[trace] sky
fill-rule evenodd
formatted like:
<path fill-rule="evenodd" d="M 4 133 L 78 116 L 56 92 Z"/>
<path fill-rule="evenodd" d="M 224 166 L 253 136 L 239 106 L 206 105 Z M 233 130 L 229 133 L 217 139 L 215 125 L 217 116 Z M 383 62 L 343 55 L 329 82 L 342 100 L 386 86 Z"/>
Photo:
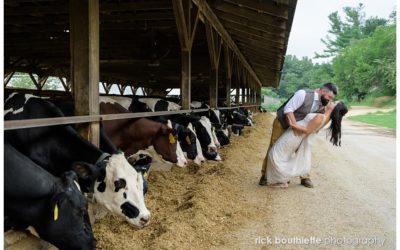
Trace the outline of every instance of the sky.
<path fill-rule="evenodd" d="M 306 56 L 310 58 L 313 58 L 315 52 L 322 53 L 326 46 L 321 42 L 321 38 L 325 38 L 330 28 L 328 16 L 331 13 L 337 11 L 343 16 L 343 8 L 348 6 L 355 7 L 360 3 L 364 3 L 364 10 L 367 18 L 371 16 L 377 16 L 383 18 L 388 18 L 390 14 L 396 7 L 396 0 L 298 0 L 291 32 L 289 38 L 288 48 L 286 54 L 295 55 L 300 58 Z M 314 59 L 313 62 L 322 62 L 327 59 Z"/>

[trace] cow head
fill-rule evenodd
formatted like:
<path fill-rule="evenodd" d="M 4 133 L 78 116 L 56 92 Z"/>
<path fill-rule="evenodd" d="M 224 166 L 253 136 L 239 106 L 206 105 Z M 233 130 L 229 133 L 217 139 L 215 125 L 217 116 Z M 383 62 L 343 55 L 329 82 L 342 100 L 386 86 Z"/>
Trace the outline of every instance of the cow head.
<path fill-rule="evenodd" d="M 193 131 L 186 127 L 180 125 L 176 125 L 178 126 L 175 126 L 178 133 L 178 139 L 183 152 L 187 154 L 186 155 L 189 159 L 194 160 L 197 155 L 196 138 L 196 136 Z"/>
<path fill-rule="evenodd" d="M 218 110 L 213 109 L 209 109 L 209 119 L 212 124 L 219 124 L 220 126 L 221 122 L 220 115 L 220 111 Z"/>
<path fill-rule="evenodd" d="M 76 174 L 72 171 L 67 171 L 61 178 L 62 184 L 55 187 L 56 191 L 51 200 L 48 210 L 48 215 L 44 221 L 35 227 L 41 238 L 45 239 L 61 249 L 94 249 L 96 242 L 94 237 L 89 219 L 87 208 L 87 203 L 80 190 Z"/>
<path fill-rule="evenodd" d="M 131 166 L 135 167 L 134 168 L 137 172 L 142 174 L 143 182 L 143 195 L 147 194 L 148 188 L 148 183 L 145 177 L 146 177 L 149 171 L 152 162 L 152 158 L 149 154 L 141 153 L 137 153 L 132 155 L 127 158 L 127 159 Z"/>
<path fill-rule="evenodd" d="M 173 131 L 172 125 L 170 120 L 169 119 L 167 124 L 164 124 L 160 123 L 160 128 L 157 134 L 154 138 L 152 142 L 152 144 L 157 152 L 158 153 L 164 158 L 162 159 L 169 161 L 173 163 L 177 163 L 177 141 L 178 137 L 174 129 Z"/>
<path fill-rule="evenodd" d="M 206 156 L 206 157 L 210 159 L 221 160 L 221 159 L 218 153 L 219 142 L 216 141 L 216 137 L 214 132 L 213 131 L 211 123 L 207 117 L 203 116 L 202 116 L 200 120 L 195 124 L 196 132 L 198 138 L 200 142 L 202 148 Z M 211 157 L 207 157 L 208 154 Z"/>
<path fill-rule="evenodd" d="M 232 112 L 232 118 L 234 122 L 241 125 L 252 126 L 252 121 L 246 115 L 242 114 L 235 110 L 235 111 Z"/>
<path fill-rule="evenodd" d="M 177 161 L 176 165 L 179 167 L 185 167 L 188 163 L 185 155 L 180 145 L 180 143 L 177 143 L 177 152 L 176 150 L 177 157 Z"/>
<path fill-rule="evenodd" d="M 74 169 L 78 174 L 83 179 L 95 171 L 99 172 L 93 188 L 95 201 L 109 209 L 108 210 L 125 218 L 128 223 L 140 228 L 148 224 L 150 217 L 150 213 L 145 205 L 144 196 L 144 183 L 142 173 L 133 168 L 131 164 L 130 165 L 123 153 L 114 154 L 100 163 L 102 167 L 85 164 L 75 164 Z M 103 170 L 97 170 L 100 168 Z"/>
<path fill-rule="evenodd" d="M 216 131 L 216 135 L 219 142 L 220 142 L 221 146 L 228 145 L 230 142 L 229 137 L 229 133 L 227 129 L 217 129 Z"/>
<path fill-rule="evenodd" d="M 196 156 L 193 160 L 195 164 L 200 165 L 205 162 L 205 159 L 202 150 L 200 142 L 197 136 L 193 126 L 192 123 L 189 123 L 187 127 L 193 134 L 195 138 L 196 152 Z"/>

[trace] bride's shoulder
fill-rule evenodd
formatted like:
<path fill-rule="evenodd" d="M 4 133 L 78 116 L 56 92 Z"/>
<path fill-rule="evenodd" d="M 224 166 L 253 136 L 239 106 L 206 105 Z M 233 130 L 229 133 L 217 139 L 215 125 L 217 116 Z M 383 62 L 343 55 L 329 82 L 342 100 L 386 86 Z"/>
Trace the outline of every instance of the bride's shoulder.
<path fill-rule="evenodd" d="M 312 120 L 321 121 L 325 119 L 325 115 L 320 113 L 310 113 L 307 115 L 310 120 Z"/>
<path fill-rule="evenodd" d="M 321 118 L 325 116 L 324 114 L 320 113 L 310 113 L 306 115 L 308 116 L 307 117 L 311 118 L 312 119 L 316 117 L 317 117 Z"/>

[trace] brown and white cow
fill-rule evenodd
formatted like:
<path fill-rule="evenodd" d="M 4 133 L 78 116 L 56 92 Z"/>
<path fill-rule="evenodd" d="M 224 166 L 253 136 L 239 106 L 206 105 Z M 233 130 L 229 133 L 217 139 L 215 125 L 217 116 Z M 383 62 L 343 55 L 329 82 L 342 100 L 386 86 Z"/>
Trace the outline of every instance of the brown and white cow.
<path fill-rule="evenodd" d="M 133 119 L 126 119 L 102 121 L 103 128 L 107 135 L 115 146 L 125 152 L 128 157 L 140 150 L 144 150 L 152 146 L 157 153 L 161 155 L 164 160 L 169 161 L 173 163 L 177 163 L 177 135 L 175 134 L 170 122 L 166 124 L 150 120 L 146 118 L 137 118 Z M 103 114 L 130 113 L 130 112 L 110 98 L 101 98 L 100 107 L 100 113 Z"/>

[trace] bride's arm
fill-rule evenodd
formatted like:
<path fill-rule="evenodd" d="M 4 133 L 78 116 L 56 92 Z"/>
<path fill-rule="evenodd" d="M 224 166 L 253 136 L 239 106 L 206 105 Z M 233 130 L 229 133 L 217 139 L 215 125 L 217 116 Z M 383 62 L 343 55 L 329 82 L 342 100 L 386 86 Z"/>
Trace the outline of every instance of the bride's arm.
<path fill-rule="evenodd" d="M 289 125 L 293 128 L 301 131 L 307 135 L 310 134 L 319 128 L 323 121 L 323 114 L 318 114 L 308 123 L 307 127 L 304 127 L 300 125 L 296 124 L 291 124 L 290 119 L 289 121 Z"/>

